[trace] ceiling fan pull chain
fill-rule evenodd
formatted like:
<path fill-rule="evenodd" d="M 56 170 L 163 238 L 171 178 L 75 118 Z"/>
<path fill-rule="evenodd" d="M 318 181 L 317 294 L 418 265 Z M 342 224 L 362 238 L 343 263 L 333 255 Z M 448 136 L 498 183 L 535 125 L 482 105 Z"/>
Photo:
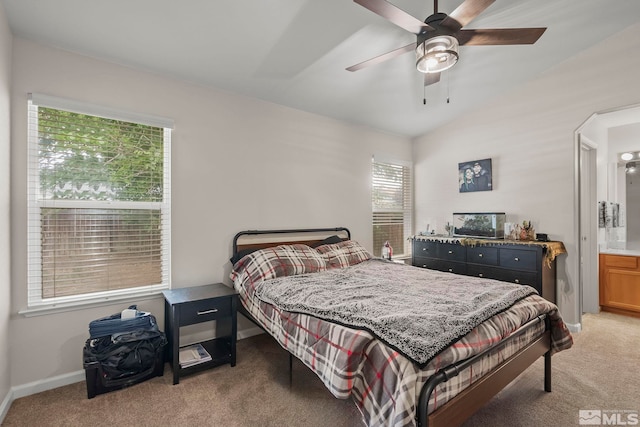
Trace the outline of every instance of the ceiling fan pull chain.
<path fill-rule="evenodd" d="M 448 105 L 450 102 L 450 81 L 449 72 L 447 72 L 447 101 L 446 101 Z"/>

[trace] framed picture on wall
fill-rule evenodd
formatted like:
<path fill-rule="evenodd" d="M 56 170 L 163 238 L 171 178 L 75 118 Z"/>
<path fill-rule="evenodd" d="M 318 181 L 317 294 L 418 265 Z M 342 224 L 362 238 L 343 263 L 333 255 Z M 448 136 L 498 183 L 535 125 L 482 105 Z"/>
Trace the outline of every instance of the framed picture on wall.
<path fill-rule="evenodd" d="M 492 165 L 490 157 L 489 159 L 476 160 L 460 163 L 458 167 L 459 177 L 459 192 L 492 191 Z"/>

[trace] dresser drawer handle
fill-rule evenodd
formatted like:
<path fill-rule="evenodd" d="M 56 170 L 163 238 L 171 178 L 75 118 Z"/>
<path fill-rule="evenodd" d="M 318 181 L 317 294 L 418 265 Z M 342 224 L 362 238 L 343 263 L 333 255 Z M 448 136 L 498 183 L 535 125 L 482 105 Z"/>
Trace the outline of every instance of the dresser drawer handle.
<path fill-rule="evenodd" d="M 211 310 L 199 311 L 198 310 L 197 315 L 204 315 L 218 312 L 218 309 L 209 309 Z"/>
<path fill-rule="evenodd" d="M 427 266 L 428 265 L 424 264 L 423 263 L 422 268 L 426 268 Z"/>
<path fill-rule="evenodd" d="M 426 248 L 422 248 L 423 251 L 426 251 L 428 249 Z"/>
<path fill-rule="evenodd" d="M 448 269 L 449 272 L 453 272 L 453 269 L 451 268 Z"/>
<path fill-rule="evenodd" d="M 453 254 L 453 251 L 451 250 L 448 251 L 449 254 Z"/>
<path fill-rule="evenodd" d="M 519 258 L 517 257 L 514 258 L 515 261 L 519 261 Z"/>
<path fill-rule="evenodd" d="M 482 257 L 483 257 L 483 254 L 481 253 L 477 256 Z"/>
<path fill-rule="evenodd" d="M 478 274 L 479 277 L 483 277 L 483 274 L 481 273 Z"/>
<path fill-rule="evenodd" d="M 514 282 L 518 284 L 520 283 L 519 279 L 515 279 Z"/>

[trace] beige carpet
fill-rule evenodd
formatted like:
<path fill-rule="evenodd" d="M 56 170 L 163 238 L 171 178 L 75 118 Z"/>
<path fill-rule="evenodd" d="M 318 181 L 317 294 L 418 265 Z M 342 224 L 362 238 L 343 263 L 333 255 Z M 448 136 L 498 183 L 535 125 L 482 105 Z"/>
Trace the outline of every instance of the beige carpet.
<path fill-rule="evenodd" d="M 261 335 L 238 342 L 238 365 L 233 368 L 227 365 L 182 378 L 179 385 L 172 385 L 171 369 L 167 365 L 164 375 L 126 389 L 87 399 L 85 382 L 78 383 L 15 400 L 4 419 L 3 426 L 262 426 L 361 426 L 360 415 L 352 402 L 335 399 L 312 373 L 300 363 L 294 363 L 294 385 L 289 387 L 287 354 L 269 337 Z M 543 392 L 543 365 L 540 359 L 465 423 L 465 427 L 510 426 L 577 426 L 579 409 L 622 410 L 640 412 L 640 320 L 606 313 L 583 316 L 584 331 L 574 335 L 575 347 L 553 356 L 553 393 Z"/>

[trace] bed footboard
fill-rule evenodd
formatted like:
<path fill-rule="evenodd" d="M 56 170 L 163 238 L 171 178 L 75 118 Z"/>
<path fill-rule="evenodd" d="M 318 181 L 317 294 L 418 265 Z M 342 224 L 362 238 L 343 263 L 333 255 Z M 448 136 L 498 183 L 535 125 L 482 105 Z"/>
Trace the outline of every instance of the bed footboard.
<path fill-rule="evenodd" d="M 551 335 L 548 318 L 545 317 L 545 331 L 542 335 L 499 365 L 492 371 L 461 392 L 441 407 L 427 415 L 429 398 L 437 385 L 457 375 L 466 368 L 496 348 L 491 348 L 473 357 L 443 369 L 430 378 L 423 387 L 420 394 L 417 411 L 417 427 L 458 426 L 490 400 L 495 395 L 537 360 L 540 356 L 544 356 L 544 388 L 546 392 L 551 392 Z M 516 338 L 520 333 L 515 333 L 508 340 Z M 524 332 L 524 328 L 518 332 Z"/>

